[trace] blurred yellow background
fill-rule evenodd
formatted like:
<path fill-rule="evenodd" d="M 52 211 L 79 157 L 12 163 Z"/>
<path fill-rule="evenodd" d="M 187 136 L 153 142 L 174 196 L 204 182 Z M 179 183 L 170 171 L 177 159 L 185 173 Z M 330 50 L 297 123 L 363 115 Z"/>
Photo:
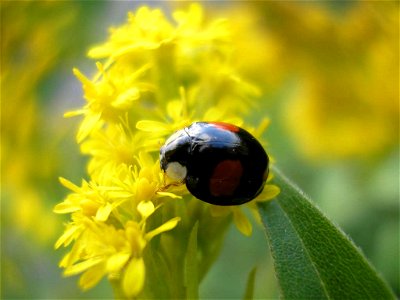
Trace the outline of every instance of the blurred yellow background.
<path fill-rule="evenodd" d="M 243 59 L 236 62 L 236 67 L 262 91 L 261 107 L 250 114 L 247 123 L 255 125 L 265 116 L 271 117 L 272 123 L 266 137 L 270 153 L 275 157 L 278 166 L 304 190 L 332 220 L 345 230 L 399 295 L 399 3 L 394 1 L 376 2 L 216 2 L 203 3 L 208 14 L 227 18 L 231 24 L 236 50 Z M 107 28 L 124 22 L 128 10 L 135 10 L 142 2 L 50 2 L 43 1 L 21 2 L 1 1 L 1 294 L 2 298 L 112 298 L 112 291 L 106 282 L 85 294 L 78 290 L 75 278 L 62 278 L 62 271 L 56 267 L 63 251 L 55 251 L 53 246 L 65 220 L 51 210 L 68 192 L 59 185 L 57 177 L 62 176 L 78 182 L 85 177 L 85 162 L 75 142 L 75 135 L 79 119 L 63 119 L 64 112 L 81 106 L 83 102 L 80 84 L 72 75 L 72 67 L 78 67 L 88 75 L 94 72 L 96 66 L 85 57 L 87 50 L 107 37 Z M 200 295 L 204 298 L 236 297 L 244 294 L 246 275 L 258 264 L 255 298 L 276 298 L 278 294 L 271 259 L 266 251 L 266 241 L 260 228 L 249 238 L 241 236 L 234 230 L 230 231 L 219 260 L 201 285 Z M 149 2 L 150 6 L 168 10 L 184 3 Z"/>

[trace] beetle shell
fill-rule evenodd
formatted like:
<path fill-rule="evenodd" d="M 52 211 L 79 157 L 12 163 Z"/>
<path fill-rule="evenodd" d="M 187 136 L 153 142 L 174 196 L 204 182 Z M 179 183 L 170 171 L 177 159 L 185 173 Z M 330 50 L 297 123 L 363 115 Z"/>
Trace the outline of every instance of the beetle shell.
<path fill-rule="evenodd" d="M 232 124 L 217 122 L 197 122 L 174 133 L 166 142 L 160 150 L 160 164 L 163 171 L 168 171 L 170 166 L 177 166 L 185 171 L 178 173 L 185 177 L 179 179 L 186 183 L 187 188 L 192 195 L 201 200 L 216 205 L 238 205 L 250 201 L 261 193 L 268 175 L 269 158 L 262 146 L 252 135 L 245 130 Z"/>

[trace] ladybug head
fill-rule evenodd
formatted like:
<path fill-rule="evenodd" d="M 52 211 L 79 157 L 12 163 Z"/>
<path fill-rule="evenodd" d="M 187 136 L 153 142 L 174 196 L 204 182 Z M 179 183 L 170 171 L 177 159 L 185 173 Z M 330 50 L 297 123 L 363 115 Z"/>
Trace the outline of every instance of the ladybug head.
<path fill-rule="evenodd" d="M 184 129 L 175 132 L 171 137 L 170 136 L 160 150 L 160 165 L 162 170 L 172 179 L 181 181 L 185 179 L 187 172 L 187 164 L 190 153 L 191 140 L 190 138 Z"/>

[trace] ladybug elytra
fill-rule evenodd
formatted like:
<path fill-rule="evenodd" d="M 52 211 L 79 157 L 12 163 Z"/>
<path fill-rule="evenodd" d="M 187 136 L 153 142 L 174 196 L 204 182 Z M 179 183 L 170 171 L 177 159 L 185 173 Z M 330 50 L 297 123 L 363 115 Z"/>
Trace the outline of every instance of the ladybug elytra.
<path fill-rule="evenodd" d="M 262 192 L 268 174 L 269 158 L 262 146 L 252 135 L 245 130 L 232 124 L 220 122 L 196 122 L 172 134 L 160 150 L 160 167 L 171 179 L 184 182 L 187 188 L 192 195 L 201 200 L 216 205 L 239 205 L 250 201 Z"/>

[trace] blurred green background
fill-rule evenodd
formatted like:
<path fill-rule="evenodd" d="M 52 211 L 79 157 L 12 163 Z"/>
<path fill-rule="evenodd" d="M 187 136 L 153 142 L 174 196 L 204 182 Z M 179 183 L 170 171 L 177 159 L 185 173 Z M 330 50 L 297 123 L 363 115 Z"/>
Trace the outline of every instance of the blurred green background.
<path fill-rule="evenodd" d="M 268 142 L 268 151 L 274 158 L 278 167 L 291 178 L 316 202 L 323 212 L 349 235 L 399 295 L 399 10 L 399 2 L 341 2 L 221 2 L 204 2 L 208 17 L 221 16 L 230 19 L 237 59 L 236 66 L 245 77 L 260 87 L 263 93 L 259 108 L 246 118 L 249 124 L 256 125 L 266 115 L 273 121 L 264 137 Z M 77 278 L 64 278 L 57 265 L 64 251 L 55 251 L 53 246 L 67 219 L 52 213 L 52 209 L 68 192 L 59 185 L 57 177 L 62 176 L 78 183 L 85 175 L 86 158 L 81 156 L 74 137 L 80 118 L 64 119 L 62 113 L 83 105 L 81 85 L 72 75 L 72 68 L 77 67 L 87 74 L 94 72 L 95 65 L 84 56 L 90 47 L 105 40 L 108 27 L 124 23 L 127 11 L 146 3 L 89 1 L 60 2 L 44 1 L 21 2 L 1 1 L 1 299 L 20 298 L 111 298 L 113 292 L 106 281 L 84 294 L 77 287 Z M 250 238 L 243 236 L 232 226 L 219 259 L 202 284 L 200 294 L 202 298 L 235 298 L 243 296 L 248 273 L 257 265 L 255 298 L 278 298 L 278 288 L 263 232 L 260 227 Z M 150 2 L 151 7 L 161 7 L 167 12 L 186 3 Z"/>

